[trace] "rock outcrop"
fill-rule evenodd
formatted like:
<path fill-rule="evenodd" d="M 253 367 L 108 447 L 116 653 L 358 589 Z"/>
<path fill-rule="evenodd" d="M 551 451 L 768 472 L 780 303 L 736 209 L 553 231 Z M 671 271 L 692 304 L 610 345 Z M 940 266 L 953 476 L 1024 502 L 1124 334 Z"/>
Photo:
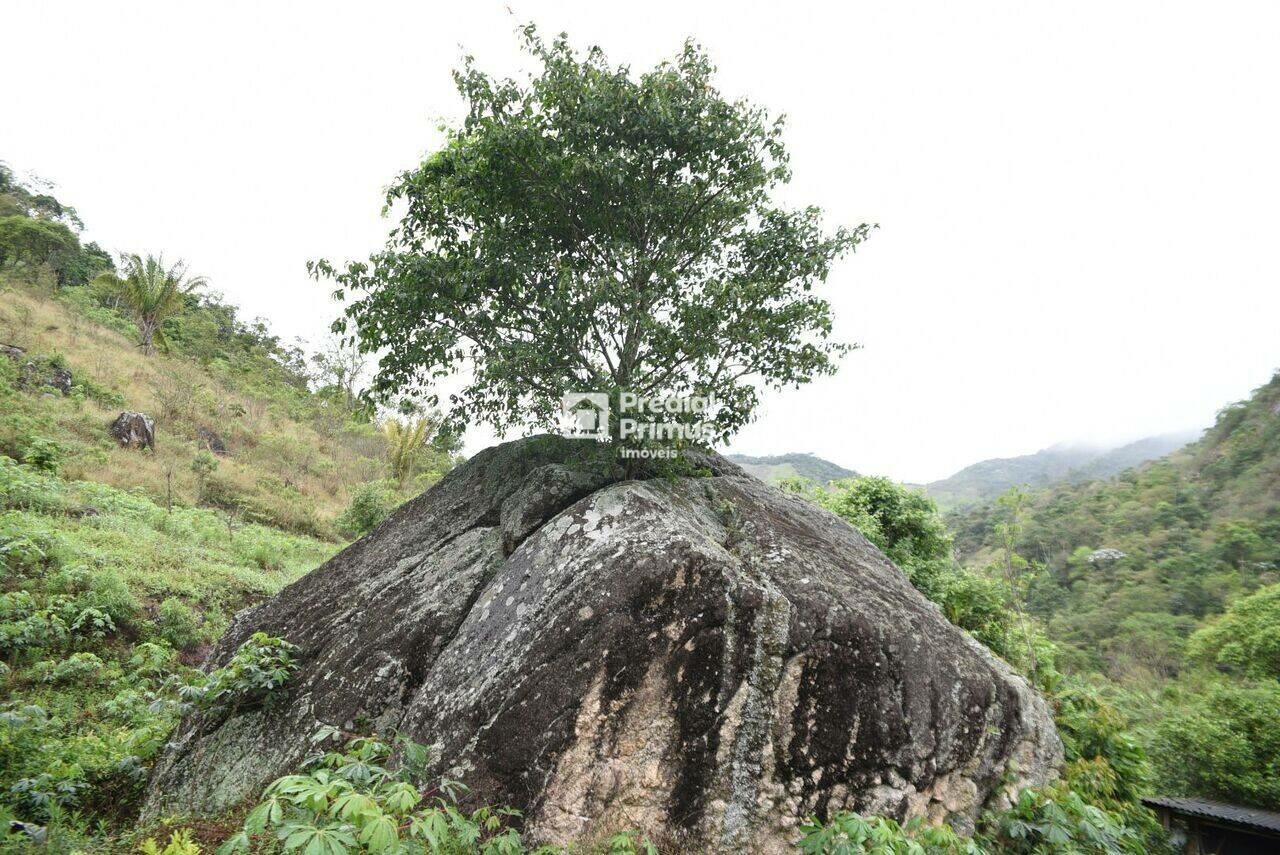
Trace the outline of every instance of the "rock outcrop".
<path fill-rule="evenodd" d="M 391 516 L 381 527 L 260 606 L 239 615 L 209 660 L 220 666 L 254 630 L 280 635 L 299 646 L 300 668 L 280 703 L 222 720 L 186 719 L 154 771 L 144 815 L 218 811 L 255 796 L 266 782 L 294 768 L 309 752 L 308 738 L 324 723 L 359 731 L 398 731 L 435 746 L 438 770 L 467 783 L 478 802 L 510 804 L 524 811 L 528 840 L 564 843 L 624 828 L 643 829 L 667 851 L 782 852 L 798 837 L 797 819 L 842 808 L 951 822 L 964 830 L 984 806 L 1004 800 L 1011 788 L 1050 780 L 1061 760 L 1061 746 L 1045 702 L 1002 662 L 946 620 L 875 547 L 838 517 L 759 482 L 713 454 L 697 462 L 712 477 L 623 480 L 589 441 L 539 437 L 487 449 Z"/>
<path fill-rule="evenodd" d="M 220 456 L 225 456 L 229 454 L 227 446 L 222 437 L 211 429 L 203 427 L 199 427 L 196 432 L 198 443 L 211 453 Z"/>
<path fill-rule="evenodd" d="M 145 414 L 125 411 L 118 416 L 109 428 L 111 434 L 124 448 L 155 448 L 155 422 Z"/>
<path fill-rule="evenodd" d="M 28 389 L 51 388 L 65 395 L 70 395 L 73 387 L 73 376 L 71 371 L 54 359 L 40 357 L 28 359 L 26 349 L 15 345 L 0 344 L 0 356 L 6 357 L 18 366 L 18 375 L 17 379 L 19 387 Z"/>

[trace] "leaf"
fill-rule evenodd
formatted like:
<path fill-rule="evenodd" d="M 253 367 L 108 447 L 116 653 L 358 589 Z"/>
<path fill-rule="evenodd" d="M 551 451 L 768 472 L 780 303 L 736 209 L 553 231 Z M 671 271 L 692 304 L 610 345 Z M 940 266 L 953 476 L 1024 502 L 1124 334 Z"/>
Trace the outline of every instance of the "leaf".
<path fill-rule="evenodd" d="M 216 851 L 216 855 L 234 855 L 234 853 L 245 852 L 249 851 L 251 843 L 248 833 L 243 830 L 234 835 L 222 844 Z"/>
<path fill-rule="evenodd" d="M 384 814 L 380 814 L 368 818 L 360 833 L 360 842 L 372 853 L 379 853 L 387 851 L 397 844 L 399 840 L 398 828 L 394 819 Z"/>

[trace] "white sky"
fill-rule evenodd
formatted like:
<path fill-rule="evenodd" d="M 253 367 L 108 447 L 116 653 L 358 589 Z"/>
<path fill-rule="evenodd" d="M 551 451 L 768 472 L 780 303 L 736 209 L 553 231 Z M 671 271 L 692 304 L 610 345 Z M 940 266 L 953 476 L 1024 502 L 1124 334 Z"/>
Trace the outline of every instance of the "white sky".
<path fill-rule="evenodd" d="M 306 259 L 359 257 L 380 246 L 389 223 L 378 218 L 381 188 L 432 145 L 438 119 L 459 116 L 461 105 L 449 75 L 465 46 L 488 69 L 511 74 L 521 67 L 513 25 L 533 19 L 546 34 L 568 29 L 576 44 L 601 43 L 612 59 L 648 67 L 693 34 L 719 63 L 721 88 L 787 114 L 795 178 L 786 198 L 825 207 L 830 224 L 878 221 L 882 230 L 828 282 L 840 336 L 863 344 L 834 378 L 769 398 L 733 449 L 749 453 L 811 451 L 852 468 L 917 481 L 936 479 L 980 458 L 1026 453 L 1061 440 L 1116 440 L 1205 425 L 1219 407 L 1265 382 L 1280 364 L 1280 112 L 1275 108 L 1280 66 L 1280 5 L 1269 3 L 977 3 L 509 2 L 448 3 L 56 3 L 3 0 L 0 17 L 8 79 L 0 115 L 0 159 L 54 181 L 104 246 L 184 258 L 234 302 L 287 336 L 319 337 L 336 311 L 325 289 L 306 279 Z"/>

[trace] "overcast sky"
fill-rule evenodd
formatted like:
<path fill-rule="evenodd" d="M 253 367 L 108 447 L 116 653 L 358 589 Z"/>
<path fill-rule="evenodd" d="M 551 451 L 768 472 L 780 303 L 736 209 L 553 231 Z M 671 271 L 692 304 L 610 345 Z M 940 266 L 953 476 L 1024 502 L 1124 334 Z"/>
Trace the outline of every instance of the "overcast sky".
<path fill-rule="evenodd" d="M 152 251 L 185 259 L 250 316 L 264 316 L 285 336 L 320 337 L 336 309 L 305 274 L 306 259 L 361 257 L 380 245 L 390 224 L 379 218 L 381 188 L 432 146 L 438 121 L 458 117 L 462 105 L 449 77 L 464 48 L 497 73 L 521 70 L 514 25 L 526 19 L 641 68 L 673 54 L 687 35 L 702 41 L 720 67 L 720 88 L 787 114 L 794 179 L 785 200 L 823 206 L 831 224 L 881 223 L 881 230 L 828 280 L 840 337 L 862 344 L 835 377 L 766 398 L 757 422 L 739 435 L 733 450 L 760 454 L 807 450 L 861 471 L 923 482 L 985 457 L 1015 455 L 1067 440 L 1111 441 L 1207 425 L 1217 409 L 1265 382 L 1280 363 L 1280 114 L 1275 107 L 1280 64 L 1280 3 L 710 3 L 678 2 L 258 3 L 3 2 L 8 80 L 0 113 L 0 160 L 57 182 L 59 196 L 77 206 L 92 238 L 113 250 Z"/>

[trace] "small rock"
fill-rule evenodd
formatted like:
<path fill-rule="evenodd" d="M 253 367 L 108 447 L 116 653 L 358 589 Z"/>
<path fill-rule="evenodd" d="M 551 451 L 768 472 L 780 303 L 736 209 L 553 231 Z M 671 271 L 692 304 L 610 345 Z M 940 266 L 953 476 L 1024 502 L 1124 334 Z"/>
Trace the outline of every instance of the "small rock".
<path fill-rule="evenodd" d="M 143 413 L 125 411 L 121 413 L 113 423 L 110 429 L 111 435 L 119 441 L 122 447 L 129 448 L 149 448 L 154 450 L 155 444 L 155 421 Z"/>
<path fill-rule="evenodd" d="M 225 442 L 217 433 L 207 428 L 201 427 L 197 429 L 197 436 L 200 444 L 215 455 L 224 456 L 230 453 L 229 452 Z"/>

